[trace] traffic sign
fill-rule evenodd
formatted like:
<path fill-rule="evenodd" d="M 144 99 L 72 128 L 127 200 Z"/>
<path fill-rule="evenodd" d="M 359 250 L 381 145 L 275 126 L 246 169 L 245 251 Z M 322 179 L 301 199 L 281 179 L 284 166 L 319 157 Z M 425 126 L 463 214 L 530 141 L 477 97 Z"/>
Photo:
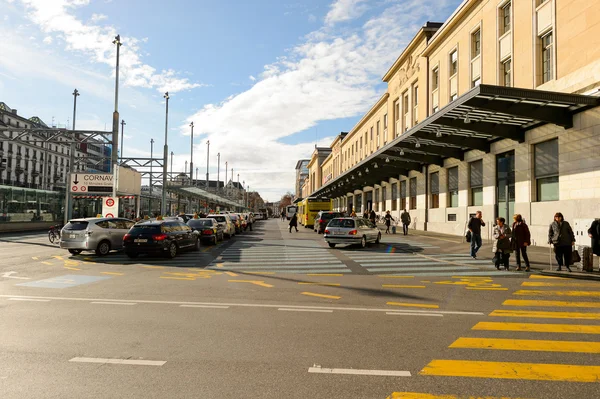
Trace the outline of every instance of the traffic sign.
<path fill-rule="evenodd" d="M 100 173 L 71 173 L 71 192 L 76 192 L 80 191 L 85 192 L 109 193 L 113 191 L 114 176 L 112 174 Z"/>
<path fill-rule="evenodd" d="M 106 206 L 111 207 L 115 206 L 114 205 L 114 201 L 115 203 L 114 199 L 110 198 L 107 198 L 106 201 Z"/>
<path fill-rule="evenodd" d="M 105 217 L 114 217 L 114 215 L 118 215 L 119 203 L 119 202 L 118 198 L 108 197 L 103 197 L 103 201 L 102 214 Z"/>

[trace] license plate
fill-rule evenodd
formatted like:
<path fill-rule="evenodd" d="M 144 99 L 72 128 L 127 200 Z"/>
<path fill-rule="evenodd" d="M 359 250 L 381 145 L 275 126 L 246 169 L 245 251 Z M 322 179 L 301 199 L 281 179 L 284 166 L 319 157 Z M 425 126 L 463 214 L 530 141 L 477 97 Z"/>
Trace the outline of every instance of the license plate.
<path fill-rule="evenodd" d="M 134 242 L 137 243 L 145 243 L 149 241 L 146 239 L 134 239 Z"/>
<path fill-rule="evenodd" d="M 334 232 L 334 235 L 345 235 L 345 232 L 343 231 L 338 231 Z"/>
<path fill-rule="evenodd" d="M 76 238 L 76 235 L 75 234 L 71 234 L 70 233 L 69 238 L 72 239 Z"/>

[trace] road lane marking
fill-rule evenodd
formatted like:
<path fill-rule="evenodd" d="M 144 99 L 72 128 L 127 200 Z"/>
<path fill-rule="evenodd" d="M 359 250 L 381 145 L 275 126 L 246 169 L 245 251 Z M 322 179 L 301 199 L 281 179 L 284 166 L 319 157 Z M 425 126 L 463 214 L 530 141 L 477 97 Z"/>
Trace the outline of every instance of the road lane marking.
<path fill-rule="evenodd" d="M 547 324 L 525 323 L 511 323 L 489 322 L 478 322 L 471 330 L 498 331 L 532 332 L 549 333 L 566 333 L 589 334 L 600 334 L 600 326 L 586 325 L 560 324 Z"/>
<path fill-rule="evenodd" d="M 543 318 L 575 319 L 594 320 L 600 320 L 600 313 L 591 313 L 569 312 L 561 312 L 539 311 L 511 310 L 495 310 L 488 316 L 509 317 Z"/>
<path fill-rule="evenodd" d="M 39 260 L 39 258 L 37 257 L 32 257 L 33 260 Z"/>
<path fill-rule="evenodd" d="M 298 282 L 299 285 L 310 285 L 329 286 L 335 286 L 337 287 L 341 285 L 338 283 L 333 283 L 315 282 Z"/>
<path fill-rule="evenodd" d="M 202 308 L 221 309 L 227 309 L 230 307 L 228 306 L 210 305 L 188 305 L 182 304 L 184 305 L 179 305 L 179 307 L 190 308 Z"/>
<path fill-rule="evenodd" d="M 531 296 L 570 296 L 593 297 L 600 297 L 600 291 L 554 291 L 532 290 L 519 290 L 514 293 L 514 295 Z"/>
<path fill-rule="evenodd" d="M 197 278 L 187 277 L 180 277 L 164 276 L 160 276 L 161 279 L 179 280 L 195 281 L 196 279 Z"/>
<path fill-rule="evenodd" d="M 503 362 L 475 361 L 459 360 L 433 360 L 419 373 L 420 375 L 439 376 L 469 377 L 526 380 L 557 381 L 582 382 L 590 382 L 597 383 L 600 379 L 600 366 L 587 366 L 560 364 L 550 364 Z"/>
<path fill-rule="evenodd" d="M 341 296 L 326 295 L 322 294 L 307 292 L 303 292 L 300 294 L 304 295 L 316 297 L 331 299 L 336 299 L 336 300 L 341 298 Z"/>
<path fill-rule="evenodd" d="M 0 277 L 6 278 L 17 279 L 25 280 L 31 278 L 15 276 L 12 275 L 18 273 L 14 271 L 7 271 L 9 272 L 4 272 Z"/>
<path fill-rule="evenodd" d="M 76 268 L 66 266 L 63 268 L 70 270 L 80 271 L 82 269 Z"/>
<path fill-rule="evenodd" d="M 387 305 L 399 306 L 406 307 L 410 307 L 427 308 L 438 309 L 439 307 L 438 305 L 428 304 L 407 303 L 393 302 L 387 302 Z"/>
<path fill-rule="evenodd" d="M 122 302 L 126 301 L 138 303 L 173 305 L 189 304 L 204 305 L 210 305 L 233 306 L 255 308 L 279 308 L 283 307 L 288 308 L 319 309 L 325 309 L 345 311 L 372 312 L 389 312 L 390 308 L 347 307 L 339 306 L 305 306 L 297 305 L 275 304 L 241 303 L 227 303 L 180 301 L 163 301 L 136 299 L 117 299 L 95 298 L 71 297 L 42 296 L 22 295 L 10 295 L 0 294 L 0 298 L 16 297 L 21 298 L 31 298 L 70 301 L 95 301 L 118 302 Z M 482 316 L 486 315 L 482 312 L 462 311 L 444 311 L 409 309 L 403 311 L 418 313 L 422 312 L 429 313 L 452 314 L 461 315 Z"/>
<path fill-rule="evenodd" d="M 40 263 L 47 265 L 52 266 L 53 264 L 49 262 L 45 261 L 43 261 Z"/>
<path fill-rule="evenodd" d="M 223 263 L 217 263 L 217 266 L 215 267 L 219 268 L 223 268 Z"/>
<path fill-rule="evenodd" d="M 517 339 L 483 338 L 476 338 L 460 337 L 449 346 L 449 348 L 487 349 L 496 350 L 532 351 L 549 352 L 595 353 L 594 354 L 600 353 L 600 343 L 596 342 L 565 341 L 553 340 L 539 340 Z"/>
<path fill-rule="evenodd" d="M 306 312 L 311 312 L 328 313 L 332 313 L 333 311 L 334 310 L 318 309 L 312 309 L 292 308 L 278 308 L 278 311 L 287 311 Z"/>
<path fill-rule="evenodd" d="M 392 315 L 411 316 L 429 316 L 440 317 L 444 317 L 444 315 L 443 314 L 431 313 L 415 313 L 401 312 L 393 311 L 391 312 L 386 312 L 386 315 Z"/>
<path fill-rule="evenodd" d="M 505 300 L 502 305 L 507 306 L 532 307 L 569 307 L 592 308 L 600 308 L 600 302 L 579 302 L 561 301 L 539 300 Z"/>
<path fill-rule="evenodd" d="M 127 359 L 121 359 L 99 358 L 76 357 L 69 360 L 69 362 L 92 363 L 109 364 L 132 365 L 157 366 L 162 366 L 167 362 L 165 361 L 137 360 Z"/>
<path fill-rule="evenodd" d="M 563 282 L 545 282 L 529 281 L 525 281 L 520 285 L 526 287 L 589 287 L 600 288 L 600 283 L 585 283 Z"/>
<path fill-rule="evenodd" d="M 112 275 L 116 275 L 120 276 L 125 274 L 124 273 L 112 272 L 101 272 L 101 274 Z"/>
<path fill-rule="evenodd" d="M 130 302 L 110 302 L 98 301 L 94 301 L 89 303 L 91 303 L 91 304 L 110 305 L 130 305 L 128 306 L 136 305 L 136 303 Z"/>
<path fill-rule="evenodd" d="M 8 300 L 17 301 L 21 301 L 40 302 L 48 302 L 51 300 L 47 299 L 42 299 L 24 298 L 8 298 Z"/>
<path fill-rule="evenodd" d="M 264 281 L 254 280 L 228 280 L 228 282 L 244 283 L 248 283 L 259 286 L 268 288 L 272 288 L 274 286 L 273 285 L 265 283 Z"/>
<path fill-rule="evenodd" d="M 464 287 L 468 290 L 477 290 L 496 291 L 507 291 L 508 289 L 509 288 L 492 287 L 488 288 L 484 287 Z"/>
<path fill-rule="evenodd" d="M 333 374 L 358 375 L 385 376 L 410 377 L 411 375 L 410 371 L 386 370 L 377 370 L 355 369 L 330 368 L 314 367 L 309 367 L 308 372 L 310 373 Z"/>
<path fill-rule="evenodd" d="M 277 274 L 274 272 L 263 272 L 257 271 L 259 272 L 249 271 L 240 271 L 243 273 L 249 274 L 266 275 L 272 275 Z"/>
<path fill-rule="evenodd" d="M 237 277 L 239 275 L 237 274 L 232 272 L 226 271 L 228 272 L 223 272 L 226 274 L 233 277 Z"/>
<path fill-rule="evenodd" d="M 383 284 L 382 287 L 385 288 L 426 288 L 426 286 L 405 285 L 390 284 Z"/>
<path fill-rule="evenodd" d="M 52 255 L 53 258 L 61 260 L 63 260 L 65 259 L 61 256 L 54 255 L 53 257 Z"/>
<path fill-rule="evenodd" d="M 308 273 L 305 275 L 310 276 L 334 276 L 339 277 L 344 275 L 342 274 L 335 274 L 317 273 Z"/>
<path fill-rule="evenodd" d="M 559 280 L 563 280 L 564 282 L 564 278 L 562 277 L 549 276 L 533 274 L 528 277 L 531 279 L 544 279 Z"/>
<path fill-rule="evenodd" d="M 414 276 L 408 276 L 390 275 L 380 275 L 377 277 L 384 278 L 414 278 Z"/>
<path fill-rule="evenodd" d="M 445 395 L 446 394 L 441 395 L 424 393 L 410 392 L 394 392 L 385 399 L 527 399 L 525 398 L 511 398 L 504 396 L 500 397 L 484 396 L 473 396 L 471 395 L 467 396 Z"/>

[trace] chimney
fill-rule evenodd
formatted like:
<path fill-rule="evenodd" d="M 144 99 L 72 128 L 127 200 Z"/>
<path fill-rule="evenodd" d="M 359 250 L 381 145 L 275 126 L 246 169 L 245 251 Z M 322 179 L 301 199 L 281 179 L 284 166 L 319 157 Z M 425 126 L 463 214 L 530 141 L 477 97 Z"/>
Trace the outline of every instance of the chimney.
<path fill-rule="evenodd" d="M 12 109 L 12 113 L 15 115 L 17 115 L 17 109 Z"/>

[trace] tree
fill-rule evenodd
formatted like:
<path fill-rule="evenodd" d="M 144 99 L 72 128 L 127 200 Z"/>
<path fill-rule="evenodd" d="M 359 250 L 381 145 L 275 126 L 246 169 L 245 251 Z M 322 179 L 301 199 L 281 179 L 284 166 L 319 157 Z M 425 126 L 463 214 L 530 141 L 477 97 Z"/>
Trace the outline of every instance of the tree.
<path fill-rule="evenodd" d="M 292 205 L 293 201 L 293 194 L 290 192 L 288 192 L 282 196 L 280 201 L 280 205 L 279 208 L 281 212 L 289 205 Z"/>

